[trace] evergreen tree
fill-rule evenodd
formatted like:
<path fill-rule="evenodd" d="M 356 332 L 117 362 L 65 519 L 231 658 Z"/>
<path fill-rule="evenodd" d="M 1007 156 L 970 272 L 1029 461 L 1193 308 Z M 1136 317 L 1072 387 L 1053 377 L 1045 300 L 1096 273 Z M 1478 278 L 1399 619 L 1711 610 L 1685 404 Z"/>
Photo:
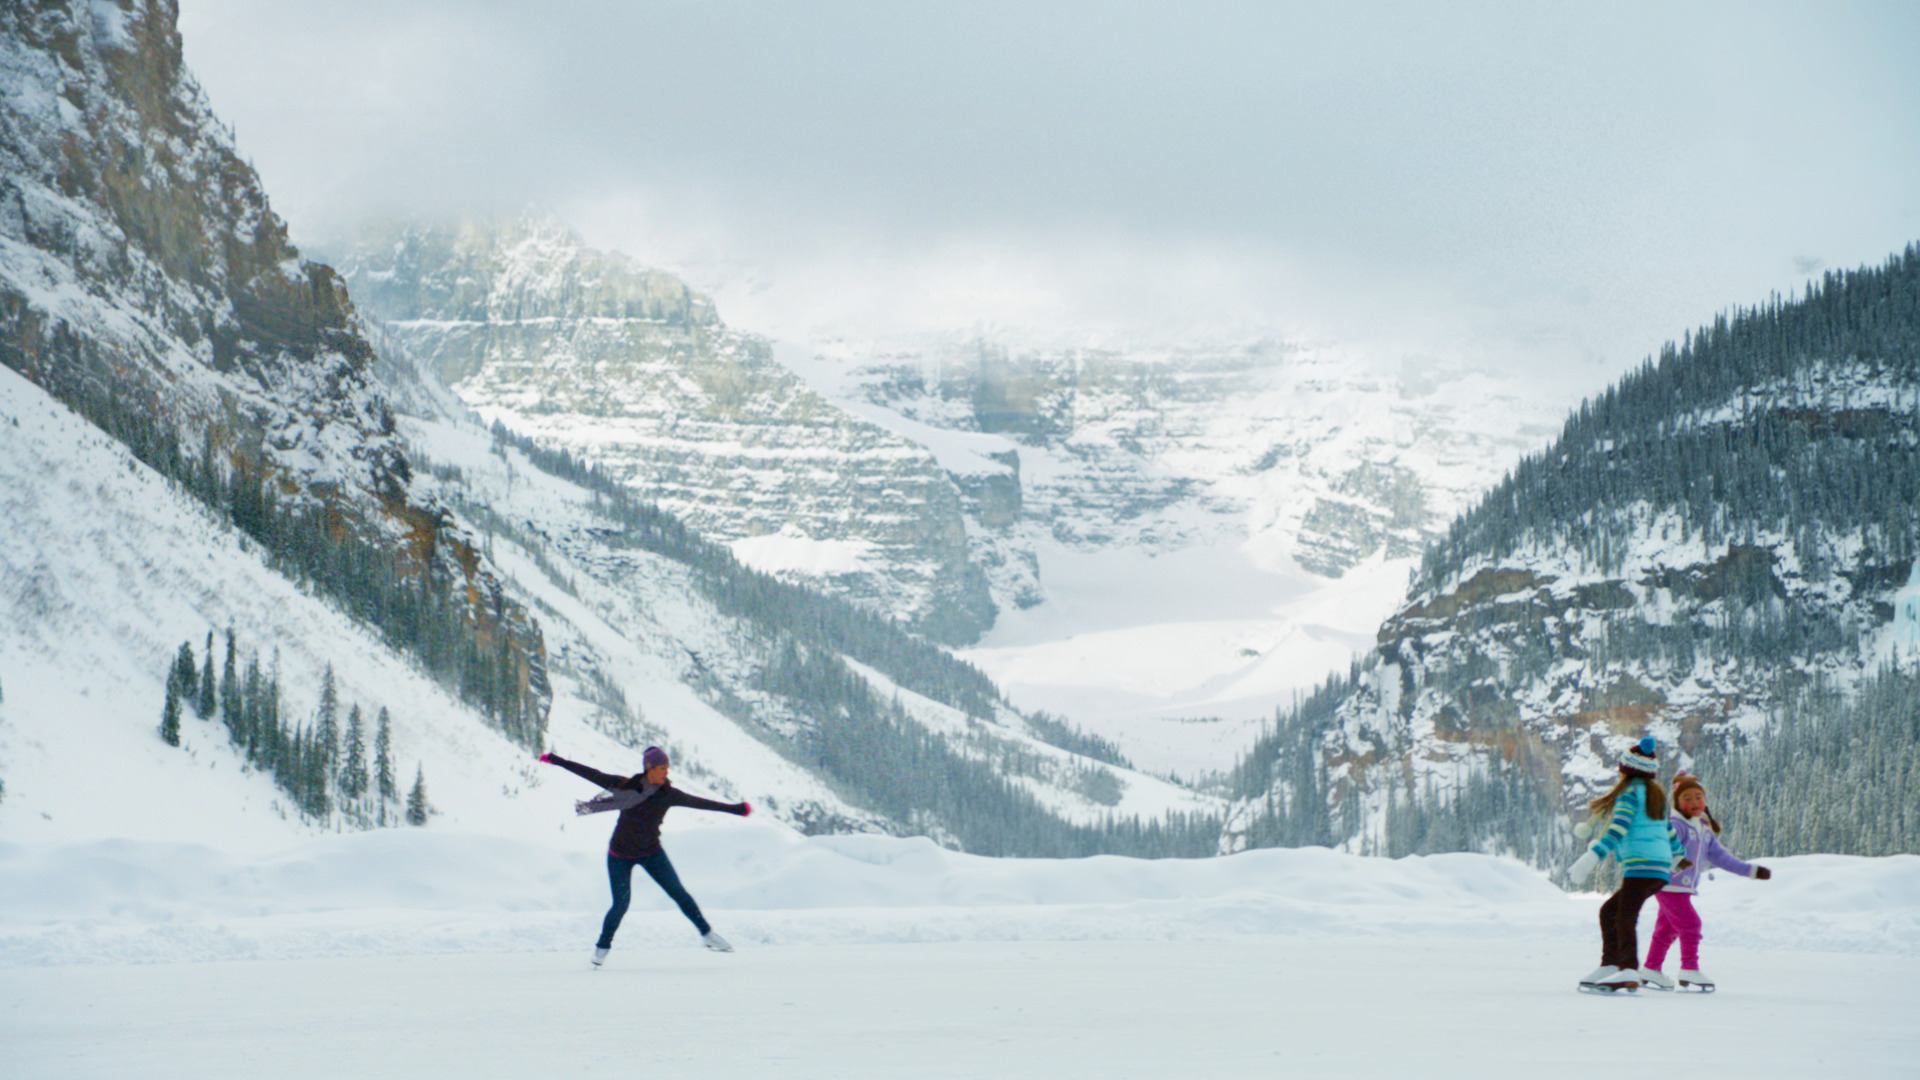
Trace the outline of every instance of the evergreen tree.
<path fill-rule="evenodd" d="M 166 688 L 161 722 L 159 728 L 160 737 L 169 746 L 178 746 L 180 742 L 180 707 L 179 688 L 173 679 L 169 679 Z"/>
<path fill-rule="evenodd" d="M 344 761 L 337 781 L 343 799 L 349 802 L 357 802 L 367 793 L 369 781 L 362 715 L 359 705 L 355 704 L 350 710 L 348 720 Z"/>
<path fill-rule="evenodd" d="M 241 692 L 242 705 L 238 736 L 250 762 L 256 761 L 262 745 L 262 735 L 266 702 L 265 682 L 259 663 L 257 653 L 249 652 Z"/>
<path fill-rule="evenodd" d="M 170 678 L 177 683 L 180 698 L 190 700 L 196 696 L 199 673 L 190 643 L 183 640 L 178 650 Z"/>
<path fill-rule="evenodd" d="M 309 816 L 323 822 L 330 814 L 331 804 L 328 793 L 330 768 L 323 740 L 316 730 L 311 734 L 302 750 L 299 782 L 304 795 L 304 805 Z"/>
<path fill-rule="evenodd" d="M 221 679 L 219 703 L 223 722 L 228 726 L 230 733 L 237 730 L 241 710 L 240 691 L 237 669 L 237 649 L 233 625 L 229 624 L 225 636 L 225 648 Z"/>
<path fill-rule="evenodd" d="M 264 696 L 262 742 L 259 750 L 262 761 L 270 767 L 285 742 L 281 720 L 281 670 L 279 649 L 275 648 L 271 670 L 266 684 Z"/>
<path fill-rule="evenodd" d="M 305 815 L 308 811 L 309 801 L 305 786 L 306 768 L 305 756 L 308 743 L 308 734 L 304 725 L 296 725 L 286 733 L 286 741 L 279 756 L 278 784 L 292 797 L 294 804 Z"/>
<path fill-rule="evenodd" d="M 431 811 L 424 782 L 423 768 L 417 764 L 415 782 L 408 796 L 406 810 L 406 821 L 410 826 L 425 826 Z"/>
<path fill-rule="evenodd" d="M 336 766 L 339 752 L 338 695 L 333 669 L 330 663 L 324 671 L 320 700 L 316 716 L 315 734 L 321 757 L 322 775 L 329 775 Z"/>
<path fill-rule="evenodd" d="M 194 712 L 203 721 L 211 719 L 216 707 L 217 684 L 214 663 L 214 635 L 210 629 L 205 642 L 202 667 L 198 680 L 197 693 L 194 700 Z"/>
<path fill-rule="evenodd" d="M 397 784 L 393 769 L 390 715 L 383 705 L 378 713 L 375 746 L 375 777 L 378 795 L 383 805 L 397 797 Z"/>

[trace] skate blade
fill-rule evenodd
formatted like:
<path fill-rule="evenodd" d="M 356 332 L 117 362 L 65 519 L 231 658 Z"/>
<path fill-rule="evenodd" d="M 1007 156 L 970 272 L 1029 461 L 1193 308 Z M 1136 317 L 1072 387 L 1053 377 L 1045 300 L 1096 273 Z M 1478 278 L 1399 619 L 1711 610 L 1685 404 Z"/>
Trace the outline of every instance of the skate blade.
<path fill-rule="evenodd" d="M 1629 994 L 1637 993 L 1638 984 L 1630 985 L 1609 985 L 1582 983 L 1577 986 L 1581 992 L 1606 996 L 1610 996 L 1624 993 Z"/>
<path fill-rule="evenodd" d="M 1682 990 L 1692 993 L 1698 993 L 1709 994 L 1715 992 L 1715 986 L 1710 984 L 1706 985 L 1685 983 L 1680 984 Z"/>

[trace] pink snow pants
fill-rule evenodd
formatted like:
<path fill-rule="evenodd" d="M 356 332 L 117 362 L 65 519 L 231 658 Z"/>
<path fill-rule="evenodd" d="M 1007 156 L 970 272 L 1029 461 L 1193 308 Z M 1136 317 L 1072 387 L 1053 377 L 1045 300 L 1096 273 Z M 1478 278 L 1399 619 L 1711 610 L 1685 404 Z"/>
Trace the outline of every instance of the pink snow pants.
<path fill-rule="evenodd" d="M 1646 966 L 1653 970 L 1660 970 L 1670 947 L 1677 937 L 1680 944 L 1682 969 L 1699 970 L 1699 945 L 1703 935 L 1702 922 L 1694 907 L 1692 894 L 1664 892 L 1656 894 L 1659 910 L 1646 959 Z"/>

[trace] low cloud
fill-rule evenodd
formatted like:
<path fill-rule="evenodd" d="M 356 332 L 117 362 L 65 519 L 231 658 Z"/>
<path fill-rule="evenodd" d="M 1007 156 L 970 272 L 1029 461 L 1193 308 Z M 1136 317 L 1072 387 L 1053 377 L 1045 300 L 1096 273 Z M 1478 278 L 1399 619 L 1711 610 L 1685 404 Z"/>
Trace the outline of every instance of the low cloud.
<path fill-rule="evenodd" d="M 1740 4 L 1593 10 L 1500 3 L 1323 8 L 1254 2 L 901 5 L 873 0 L 817 5 L 571 3 L 182 0 L 187 56 L 300 239 L 336 240 L 372 218 L 548 209 L 575 224 L 593 242 L 682 273 L 720 298 L 731 321 L 781 334 L 1011 324 L 1071 333 L 1171 333 L 1251 325 L 1484 355 L 1519 371 L 1616 372 L 1724 307 L 1757 301 L 1826 266 L 1876 261 L 1907 243 L 1920 210 L 1920 93 L 1902 43 L 1920 39 L 1920 8 L 1771 9 L 1756 15 Z"/>

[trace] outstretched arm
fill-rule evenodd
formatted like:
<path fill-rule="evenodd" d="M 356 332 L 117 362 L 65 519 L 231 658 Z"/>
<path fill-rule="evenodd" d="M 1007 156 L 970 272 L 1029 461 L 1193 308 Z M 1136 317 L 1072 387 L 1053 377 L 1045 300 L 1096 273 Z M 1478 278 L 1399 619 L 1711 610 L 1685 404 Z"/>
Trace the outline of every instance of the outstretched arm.
<path fill-rule="evenodd" d="M 737 803 L 723 803 L 692 795 L 676 788 L 670 789 L 672 798 L 670 805 L 683 806 L 694 809 L 730 813 L 745 817 L 751 813 L 751 805 L 744 801 Z"/>
<path fill-rule="evenodd" d="M 540 760 L 558 766 L 583 778 L 605 789 L 611 790 L 623 784 L 626 778 L 604 773 L 585 765 L 567 760 L 554 753 L 549 752 L 542 755 Z"/>
<path fill-rule="evenodd" d="M 1747 877 L 1754 877 L 1756 868 L 1732 854 L 1721 844 L 1716 836 L 1709 835 L 1705 856 L 1707 861 L 1718 868 Z"/>

